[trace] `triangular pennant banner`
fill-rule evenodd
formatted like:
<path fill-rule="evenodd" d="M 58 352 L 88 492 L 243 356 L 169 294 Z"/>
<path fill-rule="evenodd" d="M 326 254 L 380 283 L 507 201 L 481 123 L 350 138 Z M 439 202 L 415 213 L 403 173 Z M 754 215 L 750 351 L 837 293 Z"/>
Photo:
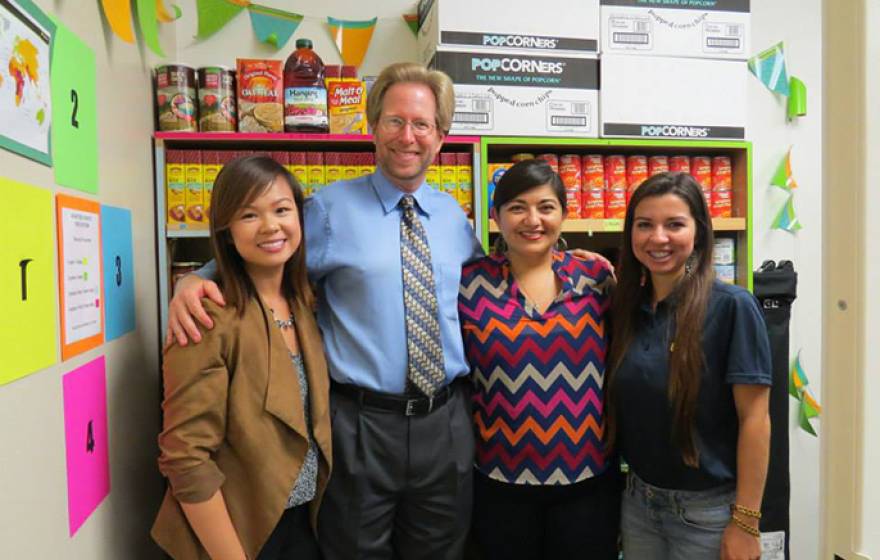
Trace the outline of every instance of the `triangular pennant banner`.
<path fill-rule="evenodd" d="M 158 17 L 157 4 L 156 0 L 136 0 L 138 22 L 145 43 L 150 50 L 160 57 L 165 57 L 158 39 Z"/>
<path fill-rule="evenodd" d="M 789 148 L 788 152 L 778 166 L 776 171 L 770 183 L 787 191 L 797 188 L 797 184 L 792 175 L 791 160 L 791 148 Z"/>
<path fill-rule="evenodd" d="M 780 209 L 771 226 L 774 229 L 781 229 L 793 233 L 803 228 L 803 226 L 796 215 L 793 204 L 793 194 L 790 194 L 782 208 Z"/>
<path fill-rule="evenodd" d="M 221 29 L 250 4 L 247 0 L 196 0 L 198 19 L 198 25 L 197 38 L 202 39 L 209 37 Z"/>
<path fill-rule="evenodd" d="M 303 19 L 302 15 L 253 4 L 248 8 L 253 30 L 259 41 L 274 46 L 277 50 L 284 46 L 296 30 Z"/>
<path fill-rule="evenodd" d="M 790 369 L 789 384 L 788 390 L 790 395 L 799 401 L 798 414 L 798 423 L 801 428 L 812 435 L 817 437 L 817 434 L 810 422 L 810 419 L 819 417 L 821 413 L 821 406 L 810 393 L 807 387 L 809 383 L 805 372 L 800 362 L 800 354 L 799 352 Z"/>
<path fill-rule="evenodd" d="M 788 97 L 787 110 L 787 116 L 790 121 L 797 117 L 807 115 L 807 91 L 806 86 L 799 78 L 792 76 L 790 79 L 790 93 Z"/>
<path fill-rule="evenodd" d="M 104 15 L 113 33 L 122 40 L 129 43 L 134 43 L 135 38 L 132 20 L 132 12 L 130 0 L 101 0 Z"/>
<path fill-rule="evenodd" d="M 801 393 L 809 382 L 803 369 L 800 363 L 800 354 L 799 354 L 792 363 L 790 370 L 789 383 L 789 394 L 793 397 L 799 399 Z"/>
<path fill-rule="evenodd" d="M 164 0 L 156 0 L 156 4 L 157 16 L 160 22 L 165 23 L 169 23 L 181 17 L 182 13 L 180 8 L 176 5 L 172 5 L 173 15 L 165 8 Z"/>
<path fill-rule="evenodd" d="M 329 17 L 327 19 L 331 34 L 344 63 L 344 64 L 359 67 L 369 46 L 375 26 L 377 18 L 365 21 L 347 21 Z"/>
<path fill-rule="evenodd" d="M 804 402 L 801 400 L 798 413 L 799 426 L 805 431 L 814 436 L 817 436 L 817 434 L 810 422 L 806 411 Z"/>
<path fill-rule="evenodd" d="M 407 25 L 415 36 L 418 36 L 418 14 L 405 14 L 402 16 L 405 21 Z"/>
<path fill-rule="evenodd" d="M 785 96 L 789 96 L 789 81 L 786 70 L 783 43 L 781 42 L 763 51 L 757 55 L 749 59 L 747 64 L 750 71 L 770 90 Z"/>

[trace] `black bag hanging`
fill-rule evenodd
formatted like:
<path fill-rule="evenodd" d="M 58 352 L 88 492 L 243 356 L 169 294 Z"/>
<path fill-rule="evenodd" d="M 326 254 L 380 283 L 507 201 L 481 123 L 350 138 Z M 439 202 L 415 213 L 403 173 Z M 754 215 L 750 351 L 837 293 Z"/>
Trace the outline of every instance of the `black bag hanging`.
<path fill-rule="evenodd" d="M 771 426 L 770 454 L 767 478 L 762 505 L 762 516 L 760 527 L 761 533 L 784 532 L 784 557 L 789 560 L 790 517 L 789 412 L 788 377 L 789 371 L 789 327 L 792 303 L 796 297 L 797 275 L 790 260 L 782 260 L 778 264 L 768 259 L 754 274 L 754 294 L 762 305 L 771 348 L 773 385 L 771 389 L 769 407 Z"/>

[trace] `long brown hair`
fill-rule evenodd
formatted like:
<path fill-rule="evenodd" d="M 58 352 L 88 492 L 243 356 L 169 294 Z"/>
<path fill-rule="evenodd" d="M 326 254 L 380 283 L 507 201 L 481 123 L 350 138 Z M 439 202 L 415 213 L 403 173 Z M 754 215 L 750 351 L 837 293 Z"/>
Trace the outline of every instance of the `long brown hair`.
<path fill-rule="evenodd" d="M 231 224 L 240 208 L 249 204 L 267 190 L 277 177 L 282 177 L 291 188 L 301 229 L 303 222 L 303 193 L 298 181 L 280 164 L 269 156 L 257 155 L 238 158 L 225 165 L 217 176 L 213 188 L 210 211 L 210 225 L 211 243 L 219 274 L 221 287 L 226 302 L 243 315 L 247 301 L 256 296 L 256 291 L 246 270 L 244 261 L 236 249 L 230 231 Z M 313 294 L 308 281 L 306 270 L 306 249 L 305 236 L 301 235 L 300 245 L 284 266 L 282 290 L 285 297 L 311 308 L 313 300 Z"/>
<path fill-rule="evenodd" d="M 708 209 L 700 187 L 688 173 L 666 173 L 656 175 L 645 181 L 634 193 L 626 213 L 624 228 L 624 239 L 618 270 L 618 283 L 612 301 L 612 339 L 608 362 L 610 366 L 606 378 L 606 440 L 612 448 L 616 435 L 615 372 L 620 366 L 637 329 L 641 305 L 650 301 L 653 291 L 650 276 L 636 257 L 632 248 L 632 231 L 636 207 L 646 198 L 674 194 L 686 203 L 695 222 L 696 232 L 693 252 L 689 260 L 689 270 L 678 284 L 670 296 L 675 303 L 668 363 L 669 372 L 667 394 L 673 417 L 672 442 L 681 450 L 683 461 L 693 467 L 699 466 L 699 455 L 695 438 L 696 407 L 704 361 L 702 346 L 703 325 L 714 278 L 713 253 L 714 238 Z"/>

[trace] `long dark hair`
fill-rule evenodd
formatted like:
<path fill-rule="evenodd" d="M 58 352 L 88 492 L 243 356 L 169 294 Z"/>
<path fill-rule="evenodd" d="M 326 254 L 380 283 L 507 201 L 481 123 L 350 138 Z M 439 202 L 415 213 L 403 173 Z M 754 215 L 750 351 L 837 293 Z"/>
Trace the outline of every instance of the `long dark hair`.
<path fill-rule="evenodd" d="M 520 195 L 532 189 L 548 184 L 552 189 L 561 206 L 563 217 L 567 212 L 567 199 L 564 185 L 560 177 L 546 161 L 535 159 L 527 159 L 518 162 L 503 174 L 494 191 L 492 204 L 497 214 L 503 206 Z M 500 234 L 496 240 L 493 251 L 497 254 L 502 252 L 503 238 Z"/>
<path fill-rule="evenodd" d="M 301 186 L 288 170 L 272 158 L 262 155 L 240 157 L 225 165 L 217 176 L 213 188 L 210 211 L 210 229 L 212 249 L 217 263 L 222 292 L 227 303 L 235 308 L 239 315 L 243 315 L 247 301 L 256 295 L 256 291 L 245 268 L 245 264 L 235 247 L 230 230 L 230 226 L 237 212 L 265 192 L 278 176 L 286 181 L 292 192 L 301 229 L 303 222 L 303 205 L 304 199 Z M 283 294 L 288 300 L 298 302 L 310 308 L 313 301 L 313 296 L 306 273 L 306 251 L 305 236 L 301 235 L 300 245 L 284 266 L 282 285 Z"/>
<path fill-rule="evenodd" d="M 714 278 L 713 253 L 714 238 L 707 205 L 699 185 L 689 174 L 667 172 L 650 177 L 634 192 L 626 213 L 624 228 L 624 239 L 618 270 L 618 282 L 612 302 L 612 339 L 609 357 L 610 367 L 606 377 L 606 439 L 612 447 L 616 436 L 615 372 L 620 366 L 637 329 L 640 306 L 652 297 L 653 289 L 650 277 L 632 250 L 632 228 L 636 209 L 644 199 L 670 194 L 677 196 L 686 203 L 695 222 L 696 232 L 693 252 L 689 260 L 689 271 L 678 284 L 670 296 L 675 303 L 668 363 L 669 373 L 667 389 L 667 396 L 673 414 L 672 441 L 681 451 L 683 460 L 688 466 L 699 466 L 699 453 L 696 445 L 695 428 L 696 407 L 704 361 L 702 346 L 703 325 Z"/>

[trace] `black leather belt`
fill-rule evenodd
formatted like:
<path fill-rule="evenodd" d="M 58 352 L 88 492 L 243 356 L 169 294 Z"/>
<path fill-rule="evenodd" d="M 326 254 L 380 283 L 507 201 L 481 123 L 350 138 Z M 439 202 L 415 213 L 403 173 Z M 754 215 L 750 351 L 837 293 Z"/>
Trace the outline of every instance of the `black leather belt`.
<path fill-rule="evenodd" d="M 459 382 L 456 380 L 440 389 L 433 397 L 399 395 L 374 391 L 353 385 L 339 383 L 335 381 L 330 382 L 332 390 L 356 401 L 362 406 L 380 409 L 399 413 L 405 416 L 419 416 L 426 415 L 443 406 L 450 398 Z"/>

